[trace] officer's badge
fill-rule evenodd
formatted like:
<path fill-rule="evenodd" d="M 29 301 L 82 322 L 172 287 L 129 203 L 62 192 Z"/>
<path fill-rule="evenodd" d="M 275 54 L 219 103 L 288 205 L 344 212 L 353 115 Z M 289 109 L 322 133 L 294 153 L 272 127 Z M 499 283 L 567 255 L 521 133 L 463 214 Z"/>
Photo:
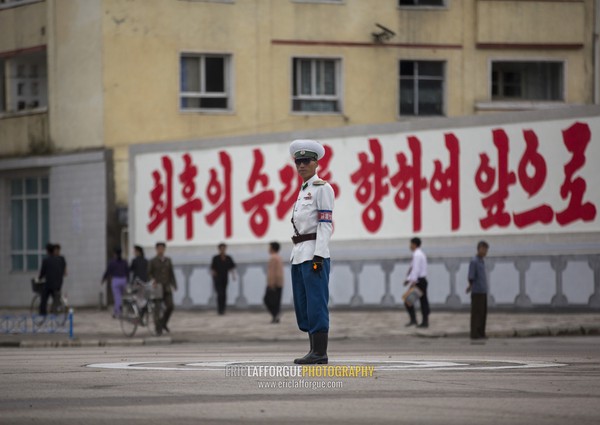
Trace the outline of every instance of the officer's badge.
<path fill-rule="evenodd" d="M 315 180 L 313 183 L 314 186 L 318 186 L 325 185 L 327 182 L 323 180 Z"/>
<path fill-rule="evenodd" d="M 307 195 L 307 196 L 304 197 L 305 200 L 310 200 L 312 199 L 312 195 L 309 191 Z"/>

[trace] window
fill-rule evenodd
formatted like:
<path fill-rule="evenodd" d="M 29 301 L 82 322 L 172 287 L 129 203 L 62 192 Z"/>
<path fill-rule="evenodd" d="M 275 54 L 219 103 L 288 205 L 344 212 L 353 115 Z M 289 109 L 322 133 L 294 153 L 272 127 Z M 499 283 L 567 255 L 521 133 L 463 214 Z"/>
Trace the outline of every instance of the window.
<path fill-rule="evenodd" d="M 340 60 L 336 59 L 305 59 L 296 58 L 293 60 L 292 97 L 292 111 L 299 112 L 336 113 L 341 111 L 340 88 Z"/>
<path fill-rule="evenodd" d="M 6 8 L 15 7 L 31 3 L 35 3 L 43 1 L 44 0 L 0 0 L 0 9 Z"/>
<path fill-rule="evenodd" d="M 558 101 L 563 100 L 563 62 L 515 62 L 499 61 L 492 63 L 491 88 L 492 100 L 517 100 L 540 101 Z"/>
<path fill-rule="evenodd" d="M 181 78 L 180 85 L 180 106 L 182 110 L 191 111 L 214 110 L 231 110 L 230 55 L 203 55 L 185 54 L 181 56 L 180 67 Z"/>
<path fill-rule="evenodd" d="M 14 179 L 10 181 L 11 236 L 11 271 L 34 271 L 39 269 L 45 250 L 45 246 L 49 240 L 49 221 L 48 178 L 31 177 L 33 178 Z"/>
<path fill-rule="evenodd" d="M 19 55 L 0 60 L 0 112 L 10 112 L 30 110 L 45 107 L 47 106 L 47 88 L 46 57 L 45 53 L 33 53 L 35 54 Z"/>
<path fill-rule="evenodd" d="M 445 0 L 399 0 L 399 5 L 402 6 L 445 6 Z"/>
<path fill-rule="evenodd" d="M 413 116 L 432 116 L 444 114 L 444 62 L 440 61 L 403 61 L 400 61 L 400 115 Z"/>

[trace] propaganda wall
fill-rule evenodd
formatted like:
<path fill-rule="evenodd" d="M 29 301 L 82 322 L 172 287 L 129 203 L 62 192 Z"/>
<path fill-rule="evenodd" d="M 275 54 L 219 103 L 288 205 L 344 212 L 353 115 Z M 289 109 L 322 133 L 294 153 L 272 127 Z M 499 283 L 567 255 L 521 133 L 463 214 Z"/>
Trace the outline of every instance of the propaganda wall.
<path fill-rule="evenodd" d="M 266 243 L 272 240 L 286 241 L 292 232 L 289 221 L 299 184 L 288 150 L 289 142 L 296 137 L 315 137 L 325 145 L 327 153 L 318 170 L 319 176 L 332 184 L 336 194 L 334 214 L 332 301 L 338 304 L 397 304 L 408 259 L 407 239 L 418 234 L 431 260 L 432 300 L 456 308 L 469 300 L 463 295 L 468 261 L 476 241 L 485 237 L 492 246 L 488 263 L 493 296 L 503 303 L 529 307 L 539 305 L 589 305 L 598 288 L 599 221 L 600 189 L 596 164 L 600 158 L 600 116 L 596 107 L 573 110 L 473 118 L 314 131 L 309 134 L 276 134 L 131 147 L 130 241 L 151 248 L 158 239 L 167 242 L 175 259 L 181 264 L 180 277 L 186 282 L 179 301 L 187 305 L 213 302 L 206 267 L 217 243 L 225 241 L 243 269 L 242 282 L 231 285 L 230 301 L 239 305 L 260 304 L 264 282 L 262 263 L 266 258 Z M 284 244 L 284 256 L 291 246 Z"/>

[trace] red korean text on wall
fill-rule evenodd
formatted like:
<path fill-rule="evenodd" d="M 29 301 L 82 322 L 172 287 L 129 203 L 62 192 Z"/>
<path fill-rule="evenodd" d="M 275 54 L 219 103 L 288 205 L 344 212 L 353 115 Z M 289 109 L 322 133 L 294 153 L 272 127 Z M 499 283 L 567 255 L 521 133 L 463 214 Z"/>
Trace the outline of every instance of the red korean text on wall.
<path fill-rule="evenodd" d="M 586 154 L 592 140 L 592 131 L 586 122 L 576 122 L 563 128 L 559 135 L 561 154 L 559 168 L 556 157 L 552 157 L 553 170 L 549 166 L 548 150 L 541 149 L 547 141 L 540 139 L 536 130 L 528 128 L 510 133 L 503 128 L 489 128 L 490 146 L 468 140 L 470 164 L 465 164 L 462 150 L 468 141 L 460 140 L 460 131 L 441 132 L 434 148 L 424 143 L 420 134 L 400 136 L 392 143 L 385 144 L 377 137 L 366 137 L 363 145 L 349 153 L 336 149 L 335 143 L 324 144 L 326 155 L 319 161 L 318 176 L 329 182 L 344 209 L 334 215 L 352 214 L 352 220 L 367 234 L 379 234 L 386 223 L 408 222 L 413 233 L 425 232 L 430 225 L 422 208 L 433 205 L 447 230 L 452 233 L 460 232 L 465 221 L 464 214 L 468 211 L 469 225 L 475 220 L 480 231 L 509 228 L 526 229 L 532 226 L 568 226 L 578 222 L 589 223 L 597 219 L 597 199 L 588 197 L 588 182 L 585 178 Z M 175 238 L 176 229 L 186 241 L 201 240 L 207 229 L 216 230 L 225 239 L 234 239 L 242 230 L 258 240 L 269 236 L 273 225 L 288 224 L 302 181 L 288 157 L 268 162 L 268 147 L 248 147 L 248 153 L 243 155 L 248 166 L 234 177 L 235 155 L 225 148 L 216 152 L 216 160 L 196 164 L 191 153 L 161 155 L 159 163 L 149 170 L 151 186 L 146 192 L 148 204 L 145 228 L 149 234 L 168 241 Z M 468 205 L 461 205 L 462 199 L 468 199 Z M 527 202 L 510 201 L 516 197 Z"/>

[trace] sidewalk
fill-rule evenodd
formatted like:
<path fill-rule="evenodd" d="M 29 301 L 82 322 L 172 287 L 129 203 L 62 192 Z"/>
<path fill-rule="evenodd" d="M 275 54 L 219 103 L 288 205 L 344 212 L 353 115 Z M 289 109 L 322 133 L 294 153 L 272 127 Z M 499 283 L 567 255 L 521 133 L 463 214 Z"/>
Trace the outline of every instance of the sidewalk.
<path fill-rule="evenodd" d="M 215 311 L 201 310 L 175 310 L 169 325 L 172 333 L 153 338 L 146 327 L 139 327 L 134 338 L 125 338 L 121 332 L 119 321 L 111 318 L 109 312 L 89 309 L 75 310 L 74 321 L 74 340 L 69 340 L 67 334 L 0 334 L 0 347 L 109 346 L 156 345 L 179 343 L 298 340 L 305 340 L 306 336 L 297 329 L 293 310 L 284 310 L 280 324 L 271 324 L 269 315 L 265 312 L 255 310 L 245 311 L 230 310 L 225 316 L 218 316 Z M 415 337 L 452 337 L 469 338 L 469 312 L 433 312 L 430 318 L 430 327 L 424 330 L 404 326 L 408 319 L 405 311 L 399 309 L 387 310 L 331 310 L 330 334 L 332 339 L 364 339 Z M 600 313 L 557 313 L 493 312 L 488 315 L 487 335 L 492 338 L 573 335 L 600 335 Z"/>

